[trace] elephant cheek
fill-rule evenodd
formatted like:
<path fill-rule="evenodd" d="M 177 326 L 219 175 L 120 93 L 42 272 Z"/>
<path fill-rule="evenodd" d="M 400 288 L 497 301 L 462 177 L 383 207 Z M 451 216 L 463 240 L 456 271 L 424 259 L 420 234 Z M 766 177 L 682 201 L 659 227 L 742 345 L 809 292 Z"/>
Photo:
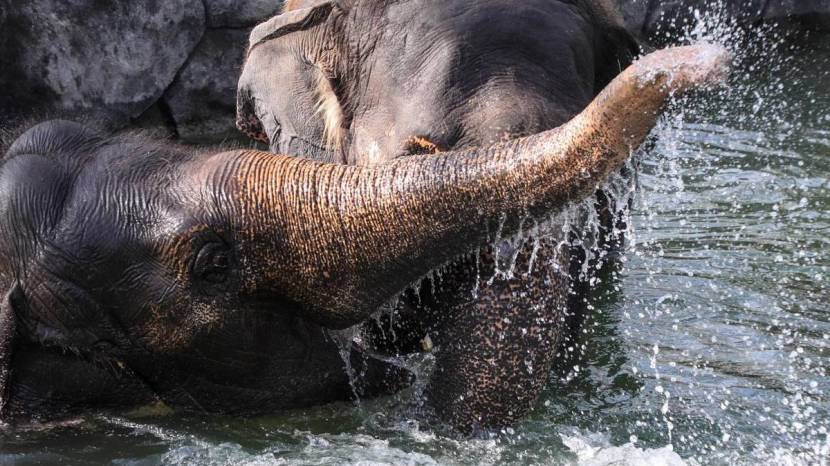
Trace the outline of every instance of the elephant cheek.
<path fill-rule="evenodd" d="M 195 303 L 188 306 L 163 306 L 153 305 L 147 311 L 145 320 L 139 324 L 138 329 L 144 346 L 158 353 L 173 353 L 187 350 L 191 348 L 198 337 L 219 328 L 222 322 L 222 313 L 218 307 L 209 303 Z"/>

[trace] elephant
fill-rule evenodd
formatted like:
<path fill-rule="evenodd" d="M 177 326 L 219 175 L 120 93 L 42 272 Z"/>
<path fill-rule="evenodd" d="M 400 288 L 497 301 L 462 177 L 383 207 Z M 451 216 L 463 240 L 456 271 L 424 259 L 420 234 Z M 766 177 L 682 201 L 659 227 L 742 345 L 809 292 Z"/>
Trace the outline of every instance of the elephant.
<path fill-rule="evenodd" d="M 0 417 L 7 424 L 98 409 L 122 409 L 158 400 L 175 409 L 240 415 L 271 412 L 347 398 L 348 389 L 338 349 L 326 329 L 345 329 L 363 321 L 429 271 L 488 242 L 500 223 L 505 236 L 517 232 L 520 218 L 542 218 L 590 194 L 643 141 L 670 95 L 723 82 L 730 57 L 720 46 L 699 45 L 658 51 L 636 62 L 614 80 L 586 109 L 557 129 L 480 147 L 413 156 L 370 167 L 329 163 L 253 150 L 196 149 L 129 135 L 105 135 L 76 123 L 54 119 L 29 128 L 11 143 L 0 162 Z M 351 354 L 366 374 L 365 391 L 381 394 L 409 381 L 409 373 L 362 355 Z"/>
<path fill-rule="evenodd" d="M 580 112 L 639 52 L 639 46 L 609 5 L 597 0 L 460 1 L 307 0 L 288 2 L 283 13 L 254 28 L 238 86 L 237 126 L 252 138 L 269 145 L 270 152 L 295 154 L 313 160 L 359 166 L 375 166 L 413 155 L 479 147 L 559 127 Z M 435 346 L 436 365 L 425 395 L 437 414 L 454 425 L 471 429 L 491 427 L 523 417 L 531 408 L 546 383 L 558 351 L 578 328 L 591 273 L 596 267 L 574 233 L 545 233 L 506 248 L 496 242 L 443 267 L 441 279 L 426 279 L 417 290 L 406 291 L 386 316 L 367 322 L 360 339 L 387 355 L 408 354 Z M 612 196 L 599 190 L 596 200 L 603 229 L 595 240 L 604 249 L 620 247 L 613 231 L 623 229 Z M 525 219 L 518 227 L 525 231 L 539 229 L 535 221 Z"/>

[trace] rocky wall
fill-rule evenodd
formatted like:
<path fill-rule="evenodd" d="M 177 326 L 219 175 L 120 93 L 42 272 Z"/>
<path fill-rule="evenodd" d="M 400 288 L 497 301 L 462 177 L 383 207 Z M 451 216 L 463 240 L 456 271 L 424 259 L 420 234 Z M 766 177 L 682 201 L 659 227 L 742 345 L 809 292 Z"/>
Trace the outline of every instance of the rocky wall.
<path fill-rule="evenodd" d="M 88 116 L 113 128 L 132 126 L 160 129 L 187 142 L 208 144 L 223 141 L 245 139 L 234 129 L 236 81 L 242 64 L 249 31 L 255 24 L 274 15 L 281 7 L 280 0 L 129 0 L 0 0 L 0 124 L 21 115 L 67 112 Z M 647 40 L 675 34 L 694 21 L 696 11 L 723 10 L 738 23 L 750 25 L 766 21 L 792 21 L 830 30 L 830 0 L 613 0 L 619 7 L 628 28 L 640 38 Z"/>
<path fill-rule="evenodd" d="M 137 0 L 123 1 L 101 0 L 0 0 L 0 122 L 24 115 L 59 113 L 91 118 L 113 129 L 131 126 L 161 129 L 188 142 L 211 143 L 239 137 L 234 127 L 236 80 L 240 71 L 250 29 L 258 23 L 276 14 L 282 6 L 280 0 Z"/>
<path fill-rule="evenodd" d="M 664 41 L 678 34 L 696 22 L 696 16 L 715 14 L 729 19 L 740 25 L 751 26 L 761 23 L 788 23 L 792 26 L 830 30 L 830 0 L 614 0 L 622 14 L 629 30 L 640 38 L 650 41 Z"/>

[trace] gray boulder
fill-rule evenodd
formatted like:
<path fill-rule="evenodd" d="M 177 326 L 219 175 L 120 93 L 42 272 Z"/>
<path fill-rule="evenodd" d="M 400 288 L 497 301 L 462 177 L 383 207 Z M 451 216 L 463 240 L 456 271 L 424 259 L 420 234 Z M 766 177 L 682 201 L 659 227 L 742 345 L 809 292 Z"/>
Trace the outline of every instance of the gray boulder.
<path fill-rule="evenodd" d="M 92 111 L 108 118 L 112 127 L 122 126 L 139 115 L 156 102 L 170 84 L 203 34 L 205 26 L 205 14 L 201 0 L 181 0 L 174 2 L 151 0 L 137 0 L 112 2 L 103 0 L 0 0 L 5 19 L 0 45 L 3 67 L 0 71 L 0 82 L 6 96 L 0 103 L 0 114 L 60 111 L 81 112 Z"/>
<path fill-rule="evenodd" d="M 204 0 L 207 16 L 207 21 L 208 27 L 215 28 L 228 28 L 251 27 L 273 16 L 279 12 L 282 7 L 283 2 L 279 0 Z"/>
<path fill-rule="evenodd" d="M 821 29 L 830 30 L 830 0 L 769 0 L 764 13 L 765 19 L 777 21 L 789 19 L 793 19 Z"/>
<path fill-rule="evenodd" d="M 830 29 L 830 0 L 660 0 L 614 0 L 625 19 L 627 28 L 636 35 L 654 42 L 662 42 L 669 41 L 690 28 L 697 22 L 696 16 L 713 15 L 738 25 L 752 25 L 762 22 L 799 22 L 825 29 Z"/>
<path fill-rule="evenodd" d="M 180 138 L 186 142 L 201 143 L 209 143 L 232 139 L 242 139 L 242 133 L 235 129 L 236 87 L 247 45 L 249 30 L 223 29 L 207 31 L 190 58 L 164 96 L 164 101 L 169 110 Z"/>
<path fill-rule="evenodd" d="M 628 29 L 636 35 L 658 41 L 673 38 L 694 25 L 696 21 L 696 15 L 717 15 L 731 20 L 740 24 L 752 24 L 761 19 L 767 0 L 724 0 L 720 1 L 702 0 L 666 0 L 662 1 L 640 0 L 617 0 L 619 8 L 623 14 Z"/>
<path fill-rule="evenodd" d="M 627 29 L 635 35 L 639 36 L 643 32 L 646 21 L 649 15 L 651 4 L 651 0 L 617 0 L 618 9 L 624 19 Z"/>

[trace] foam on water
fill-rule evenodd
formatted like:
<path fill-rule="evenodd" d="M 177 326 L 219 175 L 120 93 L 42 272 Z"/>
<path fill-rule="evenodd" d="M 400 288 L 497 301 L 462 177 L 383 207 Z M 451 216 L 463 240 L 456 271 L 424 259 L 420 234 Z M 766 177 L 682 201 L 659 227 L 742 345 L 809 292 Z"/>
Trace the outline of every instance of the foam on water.
<path fill-rule="evenodd" d="M 618 446 L 613 445 L 606 435 L 595 433 L 586 434 L 577 432 L 566 434 L 561 434 L 562 441 L 577 458 L 575 464 L 582 466 L 681 466 L 698 464 L 693 460 L 687 463 L 669 446 L 651 449 L 637 447 L 634 441 Z"/>
<path fill-rule="evenodd" d="M 121 458 L 112 463 L 123 466 L 164 465 L 175 466 L 206 465 L 279 465 L 283 464 L 304 465 L 374 465 L 503 464 L 517 459 L 508 452 L 509 443 L 498 439 L 478 439 L 460 440 L 440 437 L 435 434 L 420 429 L 416 421 L 406 421 L 388 427 L 396 435 L 385 438 L 359 433 L 334 433 L 318 434 L 298 429 L 263 448 L 252 449 L 235 442 L 211 442 L 190 434 L 182 434 L 150 424 L 143 424 L 116 418 L 109 418 L 105 421 L 132 431 L 134 435 L 151 435 L 169 444 L 167 451 L 141 459 Z M 596 433 L 585 433 L 575 429 L 562 429 L 557 435 L 564 448 L 556 455 L 547 458 L 552 463 L 591 466 L 620 465 L 643 465 L 662 466 L 697 465 L 695 461 L 685 461 L 669 447 L 651 448 L 638 446 L 636 437 L 621 445 L 613 445 L 607 435 Z M 406 442 L 427 448 L 425 452 L 419 452 L 409 446 L 396 445 Z M 51 456 L 51 460 L 59 461 L 61 457 Z M 784 458 L 784 452 L 775 457 Z"/>

